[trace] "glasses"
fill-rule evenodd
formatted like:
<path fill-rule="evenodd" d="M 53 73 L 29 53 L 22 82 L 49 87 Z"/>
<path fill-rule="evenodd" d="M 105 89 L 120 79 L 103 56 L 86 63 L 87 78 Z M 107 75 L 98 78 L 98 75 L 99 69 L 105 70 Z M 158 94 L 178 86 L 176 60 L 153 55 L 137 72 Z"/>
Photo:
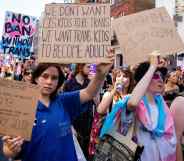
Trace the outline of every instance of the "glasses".
<path fill-rule="evenodd" d="M 160 79 L 164 80 L 164 78 L 162 74 L 160 73 L 161 74 L 157 73 L 154 73 L 153 77 L 151 78 L 155 80 L 160 80 Z"/>
<path fill-rule="evenodd" d="M 32 75 L 32 72 L 25 72 L 24 75 Z"/>

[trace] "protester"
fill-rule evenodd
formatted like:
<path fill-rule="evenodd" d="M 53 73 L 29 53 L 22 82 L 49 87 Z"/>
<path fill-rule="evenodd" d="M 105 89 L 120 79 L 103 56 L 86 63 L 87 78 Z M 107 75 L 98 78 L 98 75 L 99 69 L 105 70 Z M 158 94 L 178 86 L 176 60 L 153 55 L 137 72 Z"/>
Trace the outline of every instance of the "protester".
<path fill-rule="evenodd" d="M 159 64 L 158 53 L 154 52 L 150 58 L 150 63 L 146 62 L 140 64 L 136 70 L 134 78 L 136 82 L 138 82 L 132 93 L 131 97 L 128 101 L 127 106 L 128 110 L 136 112 L 136 136 L 138 144 L 142 144 L 144 146 L 144 150 L 141 156 L 141 161 L 147 161 L 151 160 L 156 161 L 176 161 L 176 140 L 174 124 L 172 116 L 161 94 L 162 94 L 164 87 L 164 75 L 167 73 L 164 73 L 158 68 Z"/>
<path fill-rule="evenodd" d="M 95 114 L 92 127 L 90 138 L 89 153 L 92 159 L 94 155 L 96 150 L 96 144 L 98 144 L 99 140 L 99 135 L 101 127 L 103 123 L 103 120 L 107 113 L 110 112 L 111 109 L 114 103 L 115 103 L 121 99 L 126 95 L 132 91 L 134 82 L 132 73 L 128 68 L 126 69 L 114 69 L 112 73 L 113 86 L 106 92 L 104 94 L 100 103 L 97 108 L 97 112 Z"/>
<path fill-rule="evenodd" d="M 132 72 L 128 69 L 124 70 L 120 69 L 115 69 L 113 73 L 112 80 L 113 78 L 113 85 L 110 90 L 105 93 L 97 109 L 98 113 L 103 114 L 107 114 L 111 107 L 110 106 L 114 104 L 120 99 L 121 99 L 126 95 L 132 91 L 134 83 Z"/>
<path fill-rule="evenodd" d="M 65 76 L 65 80 L 70 80 L 72 76 L 73 73 L 71 69 L 71 65 L 63 65 L 62 68 L 63 72 Z"/>
<path fill-rule="evenodd" d="M 70 78 L 72 79 L 67 80 L 64 84 L 63 90 L 66 91 L 72 91 L 84 88 L 88 85 L 90 80 L 88 79 L 88 75 L 90 71 L 89 68 L 90 70 L 90 64 L 77 64 L 76 67 L 73 77 Z"/>
<path fill-rule="evenodd" d="M 94 109 L 95 111 L 94 101 L 93 100 L 86 102 L 84 105 L 88 107 L 86 111 L 83 113 L 75 120 L 73 122 L 74 129 L 75 129 L 77 134 L 77 138 L 82 149 L 86 158 L 89 159 L 88 154 L 88 150 L 90 135 L 92 125 L 93 117 Z M 77 64 L 76 67 L 74 74 L 74 76 L 72 77 L 64 83 L 63 90 L 65 92 L 74 91 L 86 88 L 88 85 L 90 81 L 88 78 L 88 77 L 90 70 L 90 64 Z"/>
<path fill-rule="evenodd" d="M 176 72 L 172 72 L 168 75 L 168 79 L 166 81 L 164 94 L 164 98 L 168 105 L 169 106 L 170 106 L 172 101 L 178 96 L 179 92 L 179 88 L 177 84 L 178 80 L 178 78 L 176 74 Z"/>
<path fill-rule="evenodd" d="M 176 71 L 175 72 L 178 79 L 177 78 L 178 82 L 177 80 L 177 84 L 179 87 L 179 91 L 182 92 L 184 91 L 184 77 L 183 72 L 181 68 L 181 67 L 177 66 L 176 69 Z"/>
<path fill-rule="evenodd" d="M 175 126 L 176 132 L 177 141 L 176 154 L 176 160 L 179 161 L 183 161 L 183 153 L 182 146 L 183 142 L 182 144 L 182 139 L 184 131 L 184 107 L 183 109 L 184 101 L 184 97 L 178 96 L 180 97 L 176 97 L 172 103 L 170 108 L 172 112 L 174 119 Z"/>
<path fill-rule="evenodd" d="M 14 73 L 15 71 L 14 76 L 14 80 L 16 80 L 21 81 L 22 79 L 23 65 L 23 63 L 21 62 L 17 62 L 15 65 Z"/>
<path fill-rule="evenodd" d="M 5 78 L 6 74 L 6 68 L 7 67 L 3 66 L 1 68 L 0 78 Z"/>
<path fill-rule="evenodd" d="M 179 92 L 179 88 L 177 84 L 178 80 L 178 78 L 176 74 L 176 72 L 171 72 L 170 74 L 169 72 L 168 79 L 166 81 L 165 88 L 165 92 L 174 91 L 172 90 L 177 91 Z"/>
<path fill-rule="evenodd" d="M 32 77 L 33 69 L 30 67 L 26 69 L 24 69 L 23 73 L 23 77 L 22 81 L 31 83 L 32 79 Z"/>
<path fill-rule="evenodd" d="M 174 124 L 172 116 L 161 94 L 163 93 L 164 87 L 164 76 L 165 74 L 162 69 L 158 68 L 159 64 L 157 53 L 153 52 L 150 57 L 150 62 L 144 62 L 140 64 L 135 71 L 134 78 L 137 83 L 130 96 L 125 96 L 123 101 L 118 101 L 112 111 L 107 118 L 102 128 L 100 136 L 102 137 L 111 130 L 116 127 L 113 121 L 115 116 L 121 116 L 120 122 L 122 126 L 120 130 L 117 131 L 126 136 L 127 132 L 127 127 L 130 127 L 129 124 L 131 114 L 133 111 L 135 114 L 135 136 L 132 138 L 137 144 L 145 146 L 143 152 L 141 156 L 141 161 L 151 161 L 149 160 L 158 161 L 175 161 L 176 157 L 176 140 Z M 111 124 L 106 124 L 110 122 L 111 120 Z M 122 112 L 126 109 L 125 113 Z"/>
<path fill-rule="evenodd" d="M 13 65 L 11 64 L 7 67 L 6 74 L 6 79 L 13 80 L 14 78 L 14 74 Z"/>
<path fill-rule="evenodd" d="M 20 158 L 24 161 L 47 161 L 45 160 L 54 161 L 77 161 L 77 159 L 72 136 L 71 127 L 71 122 L 84 111 L 86 110 L 86 106 L 84 107 L 80 105 L 90 100 L 95 96 L 99 89 L 104 79 L 106 74 L 109 70 L 112 65 L 111 63 L 105 64 L 100 62 L 97 66 L 97 70 L 96 75 L 86 88 L 79 91 L 57 94 L 57 91 L 62 84 L 64 80 L 64 76 L 60 69 L 60 66 L 53 64 L 40 64 L 35 70 L 33 74 L 33 81 L 38 84 L 40 90 L 40 94 L 36 114 L 36 119 L 35 124 L 32 131 L 32 137 L 30 141 L 25 141 L 20 137 L 11 138 L 10 136 L 4 136 L 3 138 L 4 144 L 3 149 L 5 156 Z M 109 59 L 113 62 L 112 51 L 109 54 Z"/>

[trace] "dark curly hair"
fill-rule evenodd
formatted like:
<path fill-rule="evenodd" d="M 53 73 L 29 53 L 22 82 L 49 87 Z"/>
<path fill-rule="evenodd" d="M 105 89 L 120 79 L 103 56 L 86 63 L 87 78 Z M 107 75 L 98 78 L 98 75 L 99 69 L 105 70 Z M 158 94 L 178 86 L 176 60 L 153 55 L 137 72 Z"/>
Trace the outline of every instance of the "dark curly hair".
<path fill-rule="evenodd" d="M 137 84 L 142 78 L 148 70 L 150 66 L 150 63 L 146 61 L 147 62 L 140 63 L 136 69 L 134 75 L 134 79 Z M 164 80 L 166 76 L 168 71 L 167 68 L 163 67 L 160 67 L 155 70 L 158 71 L 162 74 L 163 81 Z"/>
<path fill-rule="evenodd" d="M 36 81 L 37 78 L 40 77 L 41 74 L 50 67 L 55 67 L 58 71 L 59 75 L 58 82 L 57 86 L 55 90 L 50 96 L 51 99 L 55 97 L 59 88 L 61 87 L 65 79 L 64 75 L 59 64 L 53 63 L 40 63 L 34 70 L 32 74 L 32 82 L 33 84 L 37 84 Z"/>

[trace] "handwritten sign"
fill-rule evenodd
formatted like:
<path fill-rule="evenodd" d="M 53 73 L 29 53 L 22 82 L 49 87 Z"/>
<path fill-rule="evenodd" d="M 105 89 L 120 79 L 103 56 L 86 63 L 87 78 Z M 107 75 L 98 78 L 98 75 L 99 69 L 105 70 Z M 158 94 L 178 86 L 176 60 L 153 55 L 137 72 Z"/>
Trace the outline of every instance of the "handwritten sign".
<path fill-rule="evenodd" d="M 123 51 L 123 54 L 126 65 L 127 64 L 133 65 L 146 59 L 148 54 L 155 50 L 159 50 L 162 56 L 164 56 L 169 54 L 173 54 L 177 52 L 184 50 L 184 45 L 177 32 L 174 23 L 171 19 L 165 8 L 157 8 L 153 9 L 122 17 L 114 20 L 112 26 L 116 33 L 120 46 Z"/>
<path fill-rule="evenodd" d="M 0 134 L 3 135 L 17 136 L 21 136 L 28 140 L 30 139 L 32 131 L 33 124 L 35 119 L 35 108 L 37 103 L 38 93 L 39 93 L 36 88 L 35 86 L 22 82 L 6 80 L 0 79 Z"/>
<path fill-rule="evenodd" d="M 4 54 L 6 53 L 16 55 L 16 56 L 25 58 L 31 56 L 31 55 L 33 51 L 33 41 L 34 35 L 36 31 L 37 19 L 34 17 L 26 15 L 16 13 L 7 11 L 5 17 L 4 31 L 3 33 L 1 45 L 1 49 Z"/>
<path fill-rule="evenodd" d="M 105 62 L 110 62 L 106 57 L 107 50 L 110 45 L 111 40 L 110 25 L 111 27 L 110 12 L 110 4 L 84 4 L 80 5 L 76 4 L 47 4 L 45 8 L 45 13 L 42 20 L 41 27 L 42 29 L 39 36 L 39 44 L 40 48 L 38 50 L 38 62 L 46 62 L 69 63 L 90 63 L 98 61 Z"/>

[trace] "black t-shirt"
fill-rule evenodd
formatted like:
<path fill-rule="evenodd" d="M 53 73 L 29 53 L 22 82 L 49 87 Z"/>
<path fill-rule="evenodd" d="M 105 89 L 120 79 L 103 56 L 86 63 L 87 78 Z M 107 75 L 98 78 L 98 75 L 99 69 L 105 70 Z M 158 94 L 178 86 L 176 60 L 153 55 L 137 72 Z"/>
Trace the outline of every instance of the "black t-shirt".
<path fill-rule="evenodd" d="M 88 107 L 86 112 L 82 113 L 75 121 L 74 119 L 73 125 L 79 136 L 83 138 L 83 139 L 88 138 L 89 138 L 92 125 L 93 117 L 93 108 L 94 102 L 92 101 L 88 101 L 82 106 L 86 106 Z M 79 90 L 86 88 L 90 81 L 90 80 L 86 78 L 84 81 L 84 83 L 82 85 L 76 81 L 75 77 L 74 77 L 69 80 L 67 80 L 64 84 L 63 91 L 66 92 L 72 91 Z"/>
<path fill-rule="evenodd" d="M 165 93 L 164 95 L 164 99 L 169 107 L 170 107 L 170 106 L 172 102 L 179 94 L 179 89 L 175 89 L 177 90 L 173 90 Z"/>

